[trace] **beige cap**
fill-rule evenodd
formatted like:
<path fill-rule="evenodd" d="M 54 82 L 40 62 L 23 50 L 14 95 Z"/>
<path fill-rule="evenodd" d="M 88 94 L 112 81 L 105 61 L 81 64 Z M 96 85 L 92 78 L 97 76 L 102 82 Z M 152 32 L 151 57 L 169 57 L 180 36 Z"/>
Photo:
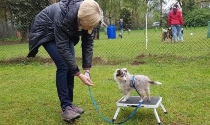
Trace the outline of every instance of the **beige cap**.
<path fill-rule="evenodd" d="M 88 29 L 88 33 L 91 34 L 94 27 L 98 24 L 101 19 L 100 11 L 100 7 L 96 1 L 92 0 L 85 0 L 81 3 L 78 13 L 78 18 L 84 21 L 85 21 L 85 22 L 90 28 Z"/>

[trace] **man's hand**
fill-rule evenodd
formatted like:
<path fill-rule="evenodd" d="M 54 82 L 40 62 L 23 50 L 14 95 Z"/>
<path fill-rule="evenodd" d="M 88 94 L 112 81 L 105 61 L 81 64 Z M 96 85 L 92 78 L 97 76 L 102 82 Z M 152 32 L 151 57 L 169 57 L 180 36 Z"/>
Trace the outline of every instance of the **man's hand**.
<path fill-rule="evenodd" d="M 92 82 L 88 73 L 87 72 L 86 75 L 81 74 L 79 75 L 78 76 L 84 84 L 89 86 L 93 86 L 95 84 L 92 84 Z M 87 75 L 88 74 L 88 77 Z"/>

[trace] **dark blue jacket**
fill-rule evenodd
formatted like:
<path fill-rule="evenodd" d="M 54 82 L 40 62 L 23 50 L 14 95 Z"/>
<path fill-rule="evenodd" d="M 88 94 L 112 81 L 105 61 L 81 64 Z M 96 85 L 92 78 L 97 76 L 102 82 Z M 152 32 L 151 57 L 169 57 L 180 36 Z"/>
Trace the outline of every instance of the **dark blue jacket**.
<path fill-rule="evenodd" d="M 31 28 L 29 34 L 29 51 L 28 57 L 35 57 L 35 56 L 38 52 L 38 48 L 43 44 L 50 41 L 55 41 L 59 52 L 65 61 L 71 71 L 76 75 L 79 73 L 79 69 L 73 56 L 70 52 L 71 52 L 69 46 L 70 39 L 73 40 L 75 45 L 77 44 L 79 40 L 79 36 L 83 36 L 81 37 L 82 45 L 82 53 L 83 61 L 82 68 L 87 69 L 91 68 L 92 59 L 93 53 L 93 34 L 88 34 L 87 30 L 83 30 L 79 31 L 78 26 L 78 16 L 77 18 L 78 10 L 80 5 L 83 0 L 60 0 L 60 2 L 51 5 L 42 10 L 39 14 L 37 14 L 33 22 L 32 23 Z"/>
<path fill-rule="evenodd" d="M 123 30 L 123 22 L 119 21 L 119 26 L 120 30 Z"/>

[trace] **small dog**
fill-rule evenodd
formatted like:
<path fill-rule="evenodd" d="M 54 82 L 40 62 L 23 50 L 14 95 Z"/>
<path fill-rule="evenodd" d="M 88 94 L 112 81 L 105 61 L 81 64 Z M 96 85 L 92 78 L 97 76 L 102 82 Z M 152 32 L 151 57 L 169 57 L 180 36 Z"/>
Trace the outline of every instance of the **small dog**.
<path fill-rule="evenodd" d="M 133 75 L 128 72 L 127 68 L 122 68 L 124 69 L 116 69 L 115 73 L 114 74 L 114 79 L 118 84 L 119 89 L 122 89 L 124 92 L 124 96 L 122 101 L 124 102 L 129 98 L 131 90 L 133 89 L 137 89 L 136 90 L 140 95 L 141 100 L 138 102 L 142 102 L 144 99 L 144 94 L 146 93 L 148 99 L 146 100 L 149 101 L 150 101 L 150 84 L 161 84 L 160 82 L 156 81 L 151 81 L 149 77 L 144 75 Z M 133 78 L 133 82 L 132 80 Z"/>
<path fill-rule="evenodd" d="M 169 42 L 169 39 L 171 43 L 172 42 L 172 38 L 173 36 L 171 27 L 169 27 L 168 30 L 162 28 L 162 42 L 163 42 L 167 39 Z"/>
<path fill-rule="evenodd" d="M 168 31 L 168 39 L 172 42 L 173 35 L 172 30 L 171 26 L 170 28 L 169 26 L 167 33 Z"/>
<path fill-rule="evenodd" d="M 172 30 L 171 26 L 170 28 L 169 26 L 167 33 L 167 39 L 168 39 L 172 42 L 173 35 Z M 183 35 L 184 31 L 183 28 L 181 28 L 181 32 Z M 177 35 L 178 37 L 178 33 L 177 31 Z M 179 37 L 176 38 L 179 39 Z"/>
<path fill-rule="evenodd" d="M 183 34 L 184 33 L 184 29 L 182 27 L 181 29 L 181 33 Z"/>
<path fill-rule="evenodd" d="M 168 31 L 167 30 L 162 28 L 162 41 L 163 43 L 166 39 L 167 38 L 168 40 Z"/>

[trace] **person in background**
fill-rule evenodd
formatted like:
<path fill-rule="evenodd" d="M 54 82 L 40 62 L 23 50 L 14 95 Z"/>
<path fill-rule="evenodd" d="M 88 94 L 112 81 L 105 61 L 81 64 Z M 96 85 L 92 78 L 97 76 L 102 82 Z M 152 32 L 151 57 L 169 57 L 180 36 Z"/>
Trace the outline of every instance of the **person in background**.
<path fill-rule="evenodd" d="M 184 42 L 183 37 L 181 30 L 184 24 L 182 13 L 178 8 L 178 6 L 176 3 L 173 7 L 173 9 L 169 12 L 168 17 L 168 26 L 172 28 L 173 35 L 174 39 L 174 42 L 177 42 L 179 36 L 180 41 L 183 42 Z"/>
<path fill-rule="evenodd" d="M 99 23 L 101 19 L 100 10 L 98 3 L 93 0 L 60 0 L 60 2 L 51 5 L 42 10 L 39 14 L 36 15 L 30 29 L 29 34 L 29 52 L 28 57 L 35 57 L 38 52 L 38 47 L 43 46 L 54 62 L 57 68 L 56 75 L 56 83 L 57 91 L 62 111 L 61 115 L 63 120 L 68 121 L 79 118 L 84 111 L 83 109 L 73 104 L 73 100 L 74 78 L 75 76 L 79 78 L 85 85 L 92 86 L 94 85 L 90 78 L 90 70 L 92 61 L 93 51 L 93 28 Z M 80 70 L 77 64 L 76 64 L 74 47 L 80 40 L 81 35 L 82 59 L 82 66 L 84 75 Z"/>
<path fill-rule="evenodd" d="M 99 38 L 101 25 L 101 20 L 99 23 L 95 28 L 94 36 L 94 40 L 100 39 Z"/>
<path fill-rule="evenodd" d="M 122 38 L 123 32 L 123 19 L 120 19 L 119 22 L 120 34 L 119 33 L 118 37 Z"/>

